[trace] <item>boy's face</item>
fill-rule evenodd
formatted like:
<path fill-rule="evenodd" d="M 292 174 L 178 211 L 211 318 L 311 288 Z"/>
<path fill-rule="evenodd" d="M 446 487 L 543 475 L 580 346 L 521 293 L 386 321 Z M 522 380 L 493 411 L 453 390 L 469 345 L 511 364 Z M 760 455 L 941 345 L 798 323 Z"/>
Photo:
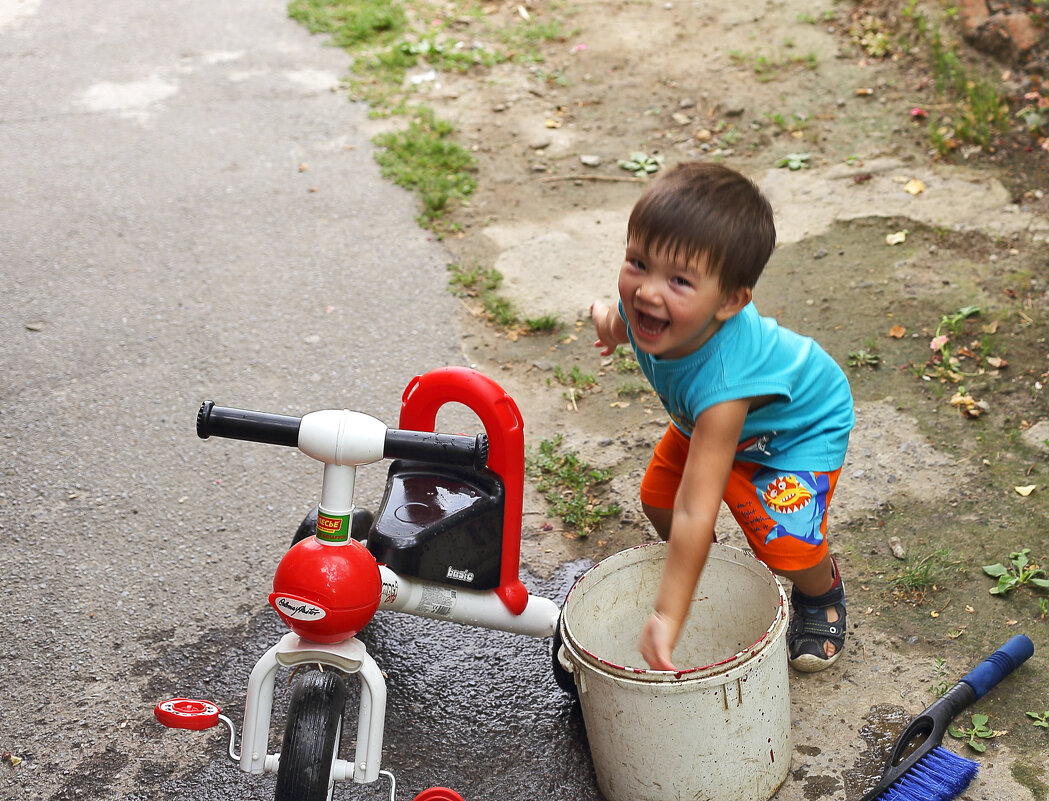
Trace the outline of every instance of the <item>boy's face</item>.
<path fill-rule="evenodd" d="M 705 259 L 698 263 L 687 263 L 670 259 L 665 252 L 649 252 L 632 239 L 628 244 L 619 279 L 619 291 L 628 323 L 636 344 L 643 352 L 663 358 L 680 358 L 697 350 L 731 317 L 750 301 L 751 289 L 744 288 L 727 293 L 723 292 L 716 277 L 708 271 Z"/>

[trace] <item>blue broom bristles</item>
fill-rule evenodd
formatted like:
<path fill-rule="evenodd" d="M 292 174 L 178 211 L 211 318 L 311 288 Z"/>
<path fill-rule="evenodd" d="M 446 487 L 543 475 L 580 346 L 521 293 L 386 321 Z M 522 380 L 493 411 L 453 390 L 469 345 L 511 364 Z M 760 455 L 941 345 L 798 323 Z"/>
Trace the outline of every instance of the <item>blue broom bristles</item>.
<path fill-rule="evenodd" d="M 878 796 L 878 801 L 949 801 L 962 793 L 977 774 L 978 763 L 958 755 L 941 745 L 922 758 L 896 782 L 889 789 Z"/>

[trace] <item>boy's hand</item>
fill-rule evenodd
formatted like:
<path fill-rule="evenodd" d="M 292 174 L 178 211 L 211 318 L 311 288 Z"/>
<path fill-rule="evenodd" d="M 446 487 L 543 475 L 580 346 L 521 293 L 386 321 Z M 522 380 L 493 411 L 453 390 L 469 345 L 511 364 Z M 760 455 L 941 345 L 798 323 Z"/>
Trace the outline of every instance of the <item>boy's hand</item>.
<path fill-rule="evenodd" d="M 594 324 L 598 339 L 594 344 L 595 347 L 602 348 L 601 355 L 606 356 L 612 355 L 618 346 L 626 341 L 625 335 L 621 337 L 616 329 L 616 323 L 622 321 L 617 312 L 600 300 L 595 300 L 590 307 L 591 317 Z"/>
<path fill-rule="evenodd" d="M 672 644 L 672 637 L 668 623 L 657 611 L 647 619 L 642 630 L 640 645 L 641 654 L 651 668 L 657 670 L 677 671 L 671 660 Z"/>

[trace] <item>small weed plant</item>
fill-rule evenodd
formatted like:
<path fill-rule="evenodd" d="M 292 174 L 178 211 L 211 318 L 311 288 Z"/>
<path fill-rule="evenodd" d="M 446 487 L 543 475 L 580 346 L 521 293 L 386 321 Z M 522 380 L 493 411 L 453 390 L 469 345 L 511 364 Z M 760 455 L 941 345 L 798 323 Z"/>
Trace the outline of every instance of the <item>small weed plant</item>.
<path fill-rule="evenodd" d="M 641 152 L 634 152 L 626 159 L 620 159 L 617 163 L 620 168 L 633 172 L 635 177 L 643 177 L 655 173 L 661 168 L 663 161 L 663 155 L 651 155 Z"/>
<path fill-rule="evenodd" d="M 957 739 L 965 740 L 967 745 L 973 750 L 981 753 L 986 751 L 986 746 L 983 740 L 994 738 L 1000 733 L 995 731 L 988 727 L 989 717 L 979 713 L 971 715 L 971 726 L 956 727 L 952 725 L 948 727 L 948 734 Z"/>
<path fill-rule="evenodd" d="M 458 264 L 449 264 L 448 269 L 451 274 L 449 281 L 454 293 L 461 297 L 480 297 L 488 293 L 496 291 L 501 284 L 503 277 L 497 270 L 476 266 L 468 268 Z"/>
<path fill-rule="evenodd" d="M 848 366 L 853 368 L 866 367 L 874 369 L 880 365 L 881 359 L 879 355 L 872 350 L 865 348 L 862 348 L 848 353 Z"/>
<path fill-rule="evenodd" d="M 1031 548 L 1025 548 L 1019 551 L 1010 553 L 1008 564 L 999 563 L 983 566 L 983 571 L 993 578 L 997 578 L 997 584 L 989 589 L 990 594 L 1004 596 L 1023 586 L 1031 586 L 1044 590 L 1049 590 L 1049 579 L 1044 569 L 1030 559 Z"/>
<path fill-rule="evenodd" d="M 324 33 L 332 35 L 332 44 L 344 48 L 352 48 L 362 44 L 376 42 L 383 43 L 393 41 L 408 25 L 407 17 L 401 4 L 387 0 L 357 0 L 351 3 L 326 0 L 292 0 L 288 7 L 289 16 L 304 26 L 312 33 Z"/>
<path fill-rule="evenodd" d="M 373 140 L 381 149 L 375 154 L 383 175 L 401 186 L 416 191 L 422 202 L 423 208 L 420 223 L 434 229 L 452 202 L 465 202 L 476 188 L 476 166 L 474 158 L 451 138 L 454 128 L 450 123 L 440 120 L 428 106 L 418 106 L 407 130 L 380 134 Z"/>
<path fill-rule="evenodd" d="M 648 393 L 650 390 L 650 386 L 647 382 L 639 380 L 628 380 L 616 389 L 616 393 L 618 397 L 636 398 Z"/>
<path fill-rule="evenodd" d="M 517 324 L 518 316 L 511 302 L 499 296 L 497 291 L 503 280 L 503 275 L 493 268 L 484 268 L 477 266 L 468 269 L 456 263 L 448 266 L 450 274 L 449 285 L 456 296 L 474 298 L 480 302 L 489 320 L 502 327 L 508 328 Z M 540 327 L 548 324 L 549 320 L 540 318 L 528 323 L 530 330 L 544 330 Z"/>
<path fill-rule="evenodd" d="M 632 350 L 628 346 L 618 345 L 612 356 L 612 367 L 616 372 L 621 374 L 628 373 L 635 373 L 639 371 L 640 367 Z"/>
<path fill-rule="evenodd" d="M 564 387 L 563 397 L 568 400 L 573 409 L 578 409 L 577 400 L 598 386 L 596 378 L 593 373 L 583 373 L 578 366 L 573 366 L 571 370 L 566 372 L 558 365 L 554 370 L 554 379 Z"/>
<path fill-rule="evenodd" d="M 947 670 L 947 659 L 937 656 L 933 670 L 933 682 L 930 690 L 935 698 L 941 698 L 952 686 L 949 680 Z"/>
<path fill-rule="evenodd" d="M 555 315 L 542 315 L 537 317 L 525 319 L 525 324 L 529 331 L 533 333 L 546 333 L 559 331 L 562 326 L 560 319 Z"/>
<path fill-rule="evenodd" d="M 536 482 L 536 489 L 544 496 L 552 512 L 560 517 L 568 527 L 574 530 L 581 536 L 587 536 L 597 528 L 603 519 L 620 514 L 621 510 L 618 505 L 602 505 L 594 497 L 596 487 L 612 479 L 611 471 L 593 468 L 574 451 L 562 448 L 562 436 L 558 435 L 553 438 L 542 440 L 534 452 L 530 449 L 526 457 L 527 472 Z"/>
<path fill-rule="evenodd" d="M 1038 713 L 1029 711 L 1025 712 L 1026 716 L 1032 719 L 1032 725 L 1036 727 L 1049 729 L 1049 710 Z"/>
<path fill-rule="evenodd" d="M 921 602 L 929 592 L 937 589 L 937 584 L 942 582 L 950 569 L 957 567 L 960 563 L 954 559 L 950 549 L 944 548 L 923 555 L 907 558 L 903 566 L 896 575 L 889 579 L 889 583 L 895 593 L 916 602 Z"/>
<path fill-rule="evenodd" d="M 811 153 L 791 153 L 775 161 L 775 167 L 780 168 L 785 167 L 792 171 L 797 171 L 802 169 L 806 169 L 810 166 L 810 162 L 812 155 Z"/>
<path fill-rule="evenodd" d="M 783 72 L 793 67 L 801 67 L 814 71 L 818 66 L 818 57 L 815 52 L 810 51 L 804 55 L 792 54 L 767 55 L 757 51 L 750 53 L 734 50 L 729 53 L 730 59 L 739 66 L 750 67 L 761 82 L 766 82 L 777 77 Z"/>
<path fill-rule="evenodd" d="M 965 378 L 984 375 L 996 375 L 1009 364 L 1005 359 L 995 354 L 995 345 L 992 334 L 998 329 L 998 322 L 991 322 L 985 325 L 981 334 L 977 334 L 971 327 L 966 334 L 966 321 L 981 314 L 980 307 L 973 305 L 942 316 L 929 343 L 931 355 L 924 365 L 914 365 L 916 375 L 927 381 L 935 380 L 940 384 L 953 383 L 958 384 Z M 974 398 L 964 386 L 960 386 L 949 402 L 966 417 L 977 418 L 987 410 L 987 404 Z"/>
<path fill-rule="evenodd" d="M 978 144 L 983 147 L 991 145 L 995 132 L 1008 130 L 1010 123 L 1009 107 L 1006 100 L 993 83 L 972 74 L 961 62 L 957 54 L 958 49 L 954 44 L 945 41 L 937 28 L 931 35 L 929 45 L 934 77 L 938 92 L 943 96 L 950 96 L 956 99 L 956 110 L 950 118 L 942 118 L 932 123 L 940 134 L 941 146 L 949 150 L 957 146 L 957 140 Z"/>
<path fill-rule="evenodd" d="M 559 365 L 554 368 L 554 379 L 559 383 L 565 386 L 574 388 L 585 391 L 597 386 L 597 381 L 594 373 L 583 373 L 576 364 L 567 372 Z"/>

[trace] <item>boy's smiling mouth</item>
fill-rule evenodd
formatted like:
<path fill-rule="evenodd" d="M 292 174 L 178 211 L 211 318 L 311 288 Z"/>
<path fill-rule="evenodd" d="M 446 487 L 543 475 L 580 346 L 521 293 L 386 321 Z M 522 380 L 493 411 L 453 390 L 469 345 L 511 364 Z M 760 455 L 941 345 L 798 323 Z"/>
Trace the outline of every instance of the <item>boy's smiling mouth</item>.
<path fill-rule="evenodd" d="M 658 318 L 635 309 L 638 332 L 646 338 L 656 338 L 666 331 L 669 326 L 669 321 Z"/>

